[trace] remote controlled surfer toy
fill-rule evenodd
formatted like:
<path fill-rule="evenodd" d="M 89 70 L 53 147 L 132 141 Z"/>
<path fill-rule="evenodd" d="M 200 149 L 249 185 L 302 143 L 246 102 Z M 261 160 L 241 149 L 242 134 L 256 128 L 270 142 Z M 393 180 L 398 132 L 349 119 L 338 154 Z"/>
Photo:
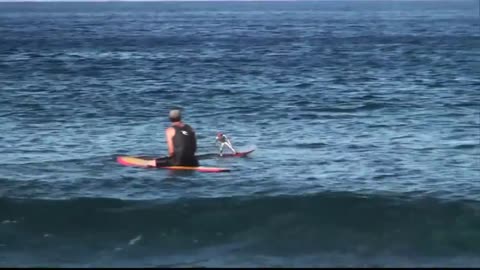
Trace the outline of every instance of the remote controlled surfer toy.
<path fill-rule="evenodd" d="M 226 146 L 234 153 L 232 154 L 237 154 L 237 152 L 232 145 L 228 137 L 224 134 L 220 132 L 218 132 L 216 138 L 216 142 L 221 145 L 219 146 L 220 156 L 222 156 L 224 147 Z"/>

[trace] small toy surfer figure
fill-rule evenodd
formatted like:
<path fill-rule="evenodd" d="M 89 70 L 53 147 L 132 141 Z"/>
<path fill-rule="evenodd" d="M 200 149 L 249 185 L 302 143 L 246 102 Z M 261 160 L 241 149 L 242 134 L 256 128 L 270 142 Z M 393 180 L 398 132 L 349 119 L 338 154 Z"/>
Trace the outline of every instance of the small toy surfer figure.
<path fill-rule="evenodd" d="M 220 156 L 224 155 L 223 154 L 223 149 L 225 145 L 235 154 L 238 152 L 233 148 L 233 147 L 230 141 L 226 135 L 220 132 L 218 132 L 216 138 L 217 142 L 220 143 Z"/>

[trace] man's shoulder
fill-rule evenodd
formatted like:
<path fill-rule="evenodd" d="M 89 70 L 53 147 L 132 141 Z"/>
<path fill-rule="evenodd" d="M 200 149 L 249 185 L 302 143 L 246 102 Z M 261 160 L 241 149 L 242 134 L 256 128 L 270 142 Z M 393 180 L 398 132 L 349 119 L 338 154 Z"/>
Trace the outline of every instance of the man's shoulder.
<path fill-rule="evenodd" d="M 186 123 L 182 122 L 182 124 L 180 125 L 172 125 L 168 127 L 167 126 L 167 131 L 169 130 L 173 130 L 174 133 L 177 128 L 184 129 L 188 129 L 192 131 L 193 132 L 195 132 L 194 128 L 190 125 Z"/>
<path fill-rule="evenodd" d="M 183 124 L 193 132 L 195 132 L 194 128 L 190 125 L 186 124 Z"/>

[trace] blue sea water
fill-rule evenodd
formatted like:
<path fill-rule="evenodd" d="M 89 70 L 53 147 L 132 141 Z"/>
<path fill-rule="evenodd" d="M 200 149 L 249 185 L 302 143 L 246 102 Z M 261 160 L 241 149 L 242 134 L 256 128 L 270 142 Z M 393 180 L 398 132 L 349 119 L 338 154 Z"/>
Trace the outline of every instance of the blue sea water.
<path fill-rule="evenodd" d="M 314 1 L 306 2 L 194 2 L 0 3 L 0 266 L 65 266 L 134 266 L 480 266 L 480 26 L 478 1 Z M 177 172 L 123 167 L 114 160 L 120 155 L 166 155 L 164 131 L 168 124 L 168 111 L 175 106 L 184 109 L 184 119 L 197 130 L 199 153 L 215 152 L 215 132 L 223 130 L 240 150 L 257 148 L 249 157 L 201 160 L 202 165 L 232 168 L 228 173 Z"/>

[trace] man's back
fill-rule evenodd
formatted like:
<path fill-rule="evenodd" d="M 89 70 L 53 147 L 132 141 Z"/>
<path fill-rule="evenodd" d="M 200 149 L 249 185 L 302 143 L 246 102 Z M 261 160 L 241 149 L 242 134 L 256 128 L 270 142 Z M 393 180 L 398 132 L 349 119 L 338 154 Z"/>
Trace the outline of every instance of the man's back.
<path fill-rule="evenodd" d="M 193 166 L 198 166 L 198 161 L 195 155 L 197 148 L 196 136 L 195 132 L 192 127 L 187 124 L 181 123 L 171 125 L 175 132 L 172 139 L 173 143 L 174 149 L 173 161 L 174 165 Z"/>

